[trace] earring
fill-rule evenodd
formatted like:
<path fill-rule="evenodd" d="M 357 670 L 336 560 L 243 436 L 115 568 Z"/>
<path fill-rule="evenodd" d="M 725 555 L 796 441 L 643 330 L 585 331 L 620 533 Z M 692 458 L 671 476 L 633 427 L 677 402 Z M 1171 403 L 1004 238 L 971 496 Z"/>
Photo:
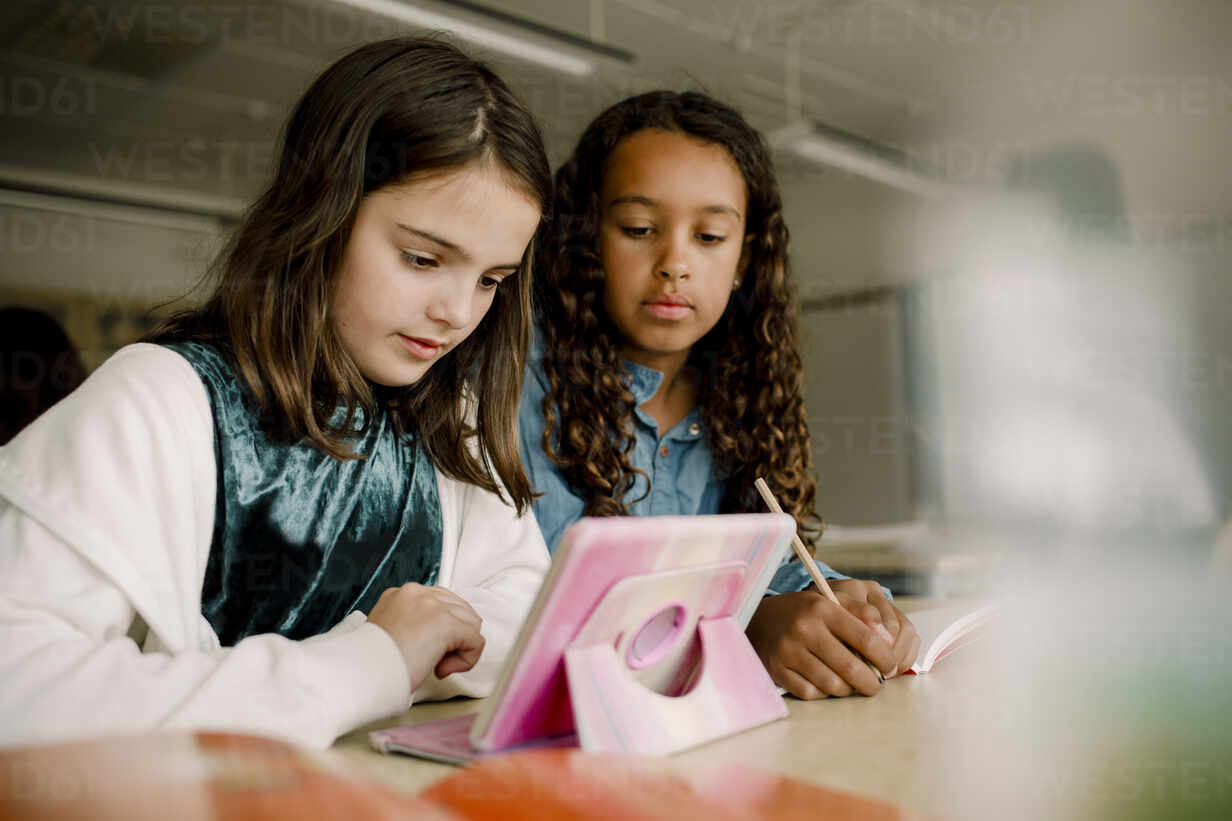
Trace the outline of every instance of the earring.
<path fill-rule="evenodd" d="M 739 288 L 741 284 L 741 280 L 739 278 L 735 278 L 733 282 L 733 290 L 737 289 Z"/>

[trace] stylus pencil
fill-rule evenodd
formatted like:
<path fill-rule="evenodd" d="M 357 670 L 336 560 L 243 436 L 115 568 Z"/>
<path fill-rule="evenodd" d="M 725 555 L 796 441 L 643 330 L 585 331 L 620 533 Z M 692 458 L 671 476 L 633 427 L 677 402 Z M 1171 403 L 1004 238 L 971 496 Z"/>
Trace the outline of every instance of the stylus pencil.
<path fill-rule="evenodd" d="M 793 534 L 792 545 L 794 551 L 812 578 L 821 593 L 833 603 L 839 604 L 838 599 L 817 566 L 811 555 L 802 542 L 798 534 Z M 759 477 L 753 483 L 769 509 L 775 513 L 783 513 L 782 509 L 763 478 Z"/>
<path fill-rule="evenodd" d="M 792 545 L 794 551 L 820 591 L 824 596 L 836 605 L 842 606 L 797 533 L 793 534 Z M 762 476 L 758 477 L 753 484 L 770 510 L 775 513 L 783 513 L 782 509 Z M 865 660 L 872 671 L 876 673 L 879 682 L 884 682 L 884 677 L 880 670 L 872 663 Z"/>

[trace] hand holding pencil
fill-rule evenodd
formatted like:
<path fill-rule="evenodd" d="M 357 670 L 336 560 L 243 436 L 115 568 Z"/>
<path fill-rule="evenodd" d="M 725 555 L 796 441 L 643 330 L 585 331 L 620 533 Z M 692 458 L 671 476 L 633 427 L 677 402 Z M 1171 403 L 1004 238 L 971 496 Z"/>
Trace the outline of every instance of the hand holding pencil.
<path fill-rule="evenodd" d="M 870 696 L 880 689 L 884 676 L 911 665 L 902 663 L 915 635 L 909 621 L 886 600 L 878 584 L 851 579 L 834 583 L 845 590 L 837 594 L 824 577 L 798 536 L 793 539 L 793 548 L 815 583 L 821 595 L 808 591 L 766 597 L 749 625 L 748 636 L 775 681 L 802 699 L 829 695 L 842 696 L 857 692 Z M 772 511 L 783 512 L 763 479 L 754 484 Z M 899 636 L 898 642 L 882 622 L 887 618 Z"/>

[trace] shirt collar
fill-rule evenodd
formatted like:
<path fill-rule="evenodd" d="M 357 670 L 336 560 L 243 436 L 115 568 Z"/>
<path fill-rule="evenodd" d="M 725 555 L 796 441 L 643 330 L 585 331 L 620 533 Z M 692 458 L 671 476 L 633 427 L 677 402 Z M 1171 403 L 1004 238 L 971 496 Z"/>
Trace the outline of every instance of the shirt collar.
<path fill-rule="evenodd" d="M 630 376 L 630 387 L 635 399 L 635 404 L 640 405 L 656 394 L 664 377 L 663 373 L 643 365 L 627 360 L 623 360 L 623 365 Z"/>
<path fill-rule="evenodd" d="M 630 377 L 630 389 L 634 396 L 636 406 L 640 405 L 655 395 L 665 375 L 661 372 L 629 360 L 623 360 L 623 365 Z M 702 430 L 702 415 L 699 407 L 694 407 L 686 417 L 671 431 L 659 431 L 661 437 L 672 433 L 672 438 L 681 441 L 687 441 L 700 438 Z M 653 429 L 655 425 L 653 418 L 637 406 L 634 414 L 645 424 Z"/>

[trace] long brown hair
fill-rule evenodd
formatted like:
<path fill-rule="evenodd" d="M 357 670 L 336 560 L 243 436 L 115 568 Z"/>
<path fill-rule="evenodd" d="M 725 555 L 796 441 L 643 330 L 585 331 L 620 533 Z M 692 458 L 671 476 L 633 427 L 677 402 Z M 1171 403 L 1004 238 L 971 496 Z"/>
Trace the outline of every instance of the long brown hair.
<path fill-rule="evenodd" d="M 640 471 L 632 465 L 634 399 L 621 360 L 622 339 L 603 309 L 603 270 L 597 252 L 603 178 L 611 153 L 624 138 L 650 128 L 680 133 L 726 148 L 742 172 L 748 195 L 746 233 L 751 236 L 740 284 L 716 326 L 691 348 L 689 364 L 701 373 L 701 409 L 715 463 L 725 481 L 721 512 L 760 511 L 764 508 L 752 485 L 756 476 L 764 476 L 785 509 L 811 538 L 820 525 L 813 508 L 815 493 L 796 317 L 797 311 L 788 252 L 789 239 L 773 165 L 764 139 L 734 110 L 702 93 L 655 91 L 626 99 L 601 113 L 583 133 L 571 157 L 556 173 L 551 246 L 541 246 L 535 304 L 546 344 L 542 367 L 549 386 L 544 402 L 544 450 L 584 499 L 586 515 L 619 515 L 628 513 L 627 497 Z"/>
<path fill-rule="evenodd" d="M 532 242 L 519 273 L 498 287 L 493 304 L 477 328 L 412 386 L 396 390 L 374 389 L 345 352 L 326 315 L 340 262 L 363 196 L 421 173 L 458 168 L 476 161 L 494 162 L 510 180 L 546 210 L 551 198 L 551 175 L 539 131 L 529 111 L 491 70 L 441 40 L 398 38 L 362 46 L 328 67 L 299 100 L 285 128 L 276 172 L 215 264 L 216 290 L 200 308 L 180 313 L 150 334 L 149 341 L 203 340 L 220 345 L 233 360 L 260 407 L 292 439 L 304 439 L 338 459 L 356 456 L 348 446 L 357 419 L 366 425 L 381 403 L 389 408 L 402 429 L 415 432 L 438 468 L 451 477 L 500 493 L 494 469 L 521 513 L 530 502 L 531 490 L 518 453 L 517 408 L 529 336 Z M 467 386 L 472 392 L 473 425 L 467 422 Z M 342 423 L 330 424 L 338 407 L 347 409 Z"/>

